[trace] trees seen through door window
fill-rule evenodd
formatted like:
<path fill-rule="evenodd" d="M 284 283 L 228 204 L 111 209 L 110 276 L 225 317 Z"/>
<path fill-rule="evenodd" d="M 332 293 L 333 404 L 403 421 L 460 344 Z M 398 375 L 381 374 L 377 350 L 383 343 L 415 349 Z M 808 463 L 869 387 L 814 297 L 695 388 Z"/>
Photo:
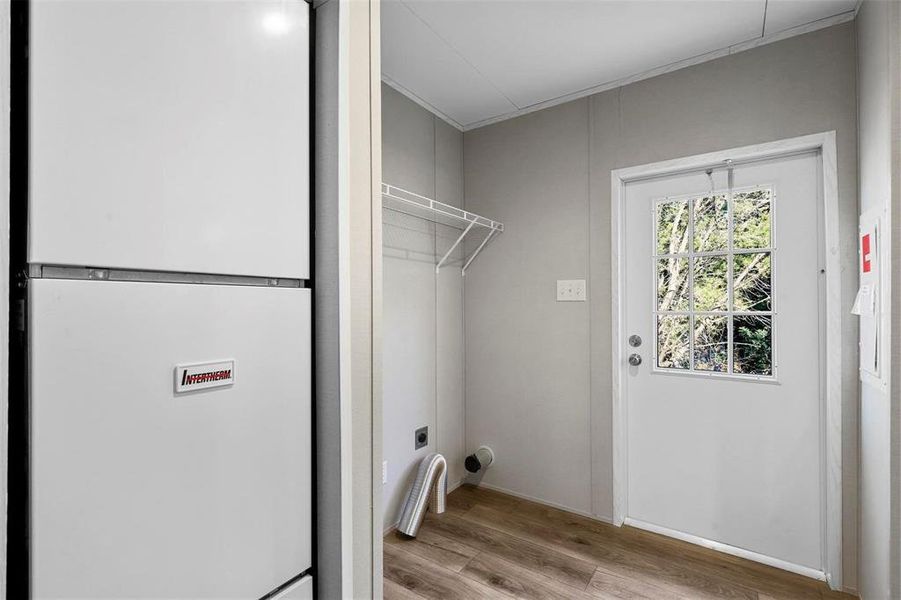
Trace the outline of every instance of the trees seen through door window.
<path fill-rule="evenodd" d="M 657 298 L 655 306 L 656 332 L 656 367 L 660 369 L 770 377 L 774 373 L 773 354 L 774 309 L 773 305 L 772 188 L 760 187 L 733 192 L 713 192 L 685 198 L 658 200 L 655 204 L 655 265 Z"/>

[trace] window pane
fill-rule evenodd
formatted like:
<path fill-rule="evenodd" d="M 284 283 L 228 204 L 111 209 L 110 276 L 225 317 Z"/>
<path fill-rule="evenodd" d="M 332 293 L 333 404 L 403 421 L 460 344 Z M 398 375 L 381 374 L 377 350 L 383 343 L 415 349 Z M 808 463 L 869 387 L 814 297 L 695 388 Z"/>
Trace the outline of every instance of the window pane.
<path fill-rule="evenodd" d="M 742 316 L 736 315 L 734 319 L 733 326 L 733 371 L 737 373 L 772 376 L 772 317 L 768 315 L 754 316 L 746 315 Z"/>
<path fill-rule="evenodd" d="M 688 272 L 688 258 L 683 258 L 658 259 L 657 281 L 658 311 L 689 311 Z"/>
<path fill-rule="evenodd" d="M 771 246 L 771 201 L 772 191 L 768 189 L 761 189 L 752 191 L 734 194 L 733 211 L 734 230 L 733 237 L 733 247 L 740 249 L 766 248 Z"/>
<path fill-rule="evenodd" d="M 727 261 L 725 256 L 715 256 L 711 257 L 699 257 L 694 259 L 694 311 L 725 311 L 727 307 L 728 296 L 727 287 Z"/>
<path fill-rule="evenodd" d="M 728 244 L 728 224 L 727 201 L 725 195 L 714 195 L 696 199 L 694 207 L 694 251 L 699 252 L 706 252 L 726 249 Z"/>
<path fill-rule="evenodd" d="M 701 371 L 727 372 L 728 368 L 728 318 L 724 316 L 704 316 L 696 316 L 694 334 L 694 351 L 695 369 Z"/>
<path fill-rule="evenodd" d="M 690 320 L 688 316 L 660 316 L 658 320 L 657 335 L 657 366 L 661 368 L 690 369 L 689 347 L 689 338 Z"/>
<path fill-rule="evenodd" d="M 769 253 L 734 254 L 733 279 L 734 311 L 772 311 L 771 292 L 771 257 Z"/>
<path fill-rule="evenodd" d="M 656 223 L 657 241 L 657 254 L 669 254 L 684 253 L 688 251 L 688 201 L 674 201 L 672 202 L 662 202 L 657 205 Z"/>

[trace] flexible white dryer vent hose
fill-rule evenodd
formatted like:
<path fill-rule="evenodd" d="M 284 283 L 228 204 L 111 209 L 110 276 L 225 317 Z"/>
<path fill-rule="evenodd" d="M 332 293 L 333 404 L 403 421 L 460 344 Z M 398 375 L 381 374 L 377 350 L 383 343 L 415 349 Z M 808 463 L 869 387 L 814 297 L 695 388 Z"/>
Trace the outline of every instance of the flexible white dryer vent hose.
<path fill-rule="evenodd" d="M 431 453 L 422 460 L 415 480 L 408 496 L 397 530 L 408 536 L 415 537 L 422 522 L 431 496 L 431 508 L 438 515 L 445 511 L 447 487 L 446 461 L 442 455 L 437 453 Z"/>

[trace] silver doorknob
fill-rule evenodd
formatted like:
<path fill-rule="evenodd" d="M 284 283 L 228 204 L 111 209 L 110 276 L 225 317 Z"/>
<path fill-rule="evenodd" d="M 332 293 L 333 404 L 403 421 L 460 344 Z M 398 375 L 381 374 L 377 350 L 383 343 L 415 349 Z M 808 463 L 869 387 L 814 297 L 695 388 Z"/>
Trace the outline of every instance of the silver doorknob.
<path fill-rule="evenodd" d="M 634 334 L 630 336 L 628 341 L 630 346 L 634 347 L 638 347 L 642 344 L 642 340 L 640 336 L 638 335 L 634 335 Z"/>
<path fill-rule="evenodd" d="M 642 360 L 641 356 L 636 353 L 634 353 L 629 355 L 628 360 L 629 364 L 633 366 L 638 366 L 641 364 Z"/>

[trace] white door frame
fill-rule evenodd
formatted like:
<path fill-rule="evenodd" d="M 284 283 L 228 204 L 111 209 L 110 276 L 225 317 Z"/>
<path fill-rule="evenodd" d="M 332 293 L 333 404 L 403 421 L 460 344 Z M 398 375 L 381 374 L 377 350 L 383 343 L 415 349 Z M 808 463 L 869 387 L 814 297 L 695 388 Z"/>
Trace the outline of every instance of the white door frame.
<path fill-rule="evenodd" d="M 625 289 L 623 279 L 625 255 L 624 224 L 625 183 L 641 179 L 723 166 L 724 161 L 732 160 L 735 164 L 807 151 L 819 151 L 821 158 L 821 185 L 823 208 L 822 239 L 825 264 L 825 283 L 823 303 L 825 318 L 823 346 L 825 350 L 822 378 L 823 383 L 820 414 L 821 444 L 822 563 L 824 572 L 818 571 L 717 542 L 656 527 L 655 531 L 694 543 L 805 575 L 826 580 L 832 589 L 842 589 L 842 505 L 841 332 L 841 273 L 839 248 L 838 201 L 835 131 L 821 133 L 615 170 L 611 172 L 612 310 L 612 356 L 614 524 L 620 527 L 624 524 L 641 525 L 628 520 L 627 402 L 624 375 L 625 367 L 623 347 L 624 306 L 622 300 Z"/>

